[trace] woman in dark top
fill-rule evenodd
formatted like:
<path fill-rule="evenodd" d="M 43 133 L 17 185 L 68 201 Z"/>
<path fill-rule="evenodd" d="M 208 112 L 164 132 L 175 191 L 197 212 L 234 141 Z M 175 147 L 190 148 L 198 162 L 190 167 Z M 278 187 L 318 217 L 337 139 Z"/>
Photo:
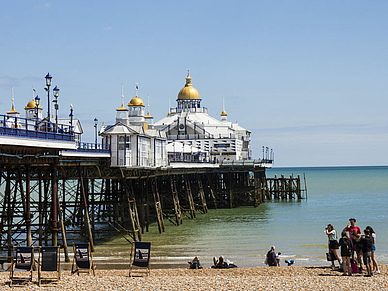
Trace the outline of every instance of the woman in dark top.
<path fill-rule="evenodd" d="M 339 241 L 339 244 L 341 248 L 341 254 L 343 265 L 343 271 L 344 271 L 343 275 L 346 276 L 346 275 L 351 276 L 352 274 L 350 260 L 350 258 L 352 254 L 353 247 L 352 243 L 350 239 L 347 235 L 346 231 L 343 231 L 341 237 Z"/>

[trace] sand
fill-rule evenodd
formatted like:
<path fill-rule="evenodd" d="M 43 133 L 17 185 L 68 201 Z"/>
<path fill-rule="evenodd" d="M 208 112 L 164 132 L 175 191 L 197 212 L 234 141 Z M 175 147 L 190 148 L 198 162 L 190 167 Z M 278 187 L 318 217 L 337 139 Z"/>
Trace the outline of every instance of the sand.
<path fill-rule="evenodd" d="M 34 281 L 22 287 L 18 287 L 17 290 L 388 290 L 388 266 L 383 265 L 380 269 L 381 273 L 368 278 L 361 274 L 355 274 L 351 277 L 345 277 L 337 270 L 331 271 L 329 267 L 317 266 L 308 267 L 300 266 L 238 268 L 234 269 L 203 269 L 199 270 L 177 269 L 152 269 L 150 277 L 128 277 L 128 270 L 96 270 L 96 277 L 85 274 L 71 276 L 69 271 L 63 271 L 58 286 L 46 287 L 39 287 L 37 283 L 37 273 L 34 271 Z M 10 290 L 9 283 L 9 272 L 0 272 L 0 290 Z"/>

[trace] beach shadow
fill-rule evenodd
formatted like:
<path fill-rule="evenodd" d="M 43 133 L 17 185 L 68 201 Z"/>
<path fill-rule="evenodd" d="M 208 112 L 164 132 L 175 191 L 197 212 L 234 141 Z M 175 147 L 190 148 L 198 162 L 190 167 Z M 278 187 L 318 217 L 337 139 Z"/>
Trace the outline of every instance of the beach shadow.
<path fill-rule="evenodd" d="M 324 273 L 326 274 L 318 274 L 318 276 L 328 277 L 332 276 L 337 277 L 342 277 L 342 275 L 338 274 L 330 274 Z"/>
<path fill-rule="evenodd" d="M 308 269 L 330 269 L 330 267 L 326 266 L 309 266 L 304 268 Z"/>

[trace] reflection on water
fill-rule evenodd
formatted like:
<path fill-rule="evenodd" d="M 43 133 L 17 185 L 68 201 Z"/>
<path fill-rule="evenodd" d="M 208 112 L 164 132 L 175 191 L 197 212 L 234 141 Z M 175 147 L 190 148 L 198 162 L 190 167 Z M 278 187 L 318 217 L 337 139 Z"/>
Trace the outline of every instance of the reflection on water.
<path fill-rule="evenodd" d="M 250 207 L 210 210 L 208 214 L 198 214 L 195 220 L 185 219 L 182 225 L 176 226 L 166 220 L 166 233 L 158 234 L 157 224 L 151 224 L 150 232 L 143 234 L 143 240 L 152 242 L 151 260 L 154 267 L 188 267 L 187 261 L 199 254 L 202 263 L 206 268 L 212 265 L 212 257 L 222 255 L 239 266 L 243 267 L 263 265 L 265 255 L 271 246 L 275 244 L 277 251 L 282 251 L 282 262 L 289 258 L 294 259 L 297 265 L 326 265 L 327 237 L 323 231 L 325 226 L 331 222 L 339 233 L 346 226 L 349 217 L 357 217 L 357 224 L 363 229 L 368 225 L 372 226 L 377 234 L 377 258 L 380 263 L 388 263 L 388 235 L 386 231 L 387 215 L 388 168 L 384 167 L 371 168 L 367 167 L 355 168 L 325 168 L 285 169 L 268 171 L 267 176 L 298 174 L 305 172 L 308 183 L 308 200 L 288 202 L 276 201 L 267 202 L 256 208 Z M 95 259 L 102 268 L 106 267 L 127 268 L 129 260 L 130 246 L 121 236 L 115 236 L 96 244 Z"/>

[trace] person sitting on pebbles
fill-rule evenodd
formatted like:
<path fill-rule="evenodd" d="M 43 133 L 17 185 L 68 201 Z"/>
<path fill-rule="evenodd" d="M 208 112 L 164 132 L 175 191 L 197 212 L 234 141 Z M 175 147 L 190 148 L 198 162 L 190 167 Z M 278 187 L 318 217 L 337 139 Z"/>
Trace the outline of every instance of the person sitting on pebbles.
<path fill-rule="evenodd" d="M 216 257 L 213 257 L 213 263 L 214 265 L 210 268 L 221 268 L 219 269 L 228 268 L 237 268 L 237 266 L 232 262 L 226 261 L 223 256 L 220 256 L 218 259 L 218 261 Z"/>
<path fill-rule="evenodd" d="M 200 263 L 200 261 L 198 256 L 195 256 L 193 260 L 191 262 L 187 262 L 190 264 L 190 267 L 188 268 L 193 269 L 201 269 L 203 268 Z"/>

